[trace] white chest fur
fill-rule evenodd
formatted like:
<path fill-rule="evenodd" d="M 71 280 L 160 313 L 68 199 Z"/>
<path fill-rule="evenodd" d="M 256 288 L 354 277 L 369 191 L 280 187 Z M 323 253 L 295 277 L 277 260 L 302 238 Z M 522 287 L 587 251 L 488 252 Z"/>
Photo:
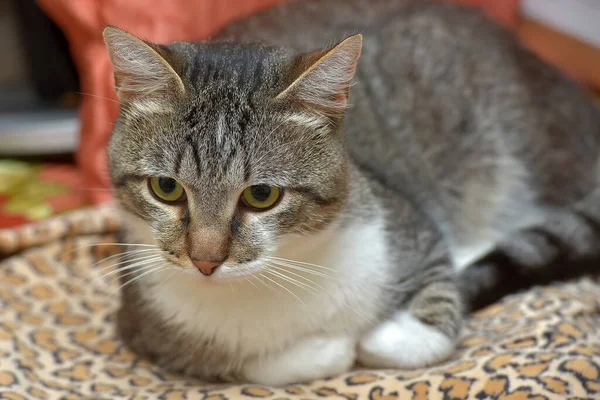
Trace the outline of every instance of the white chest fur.
<path fill-rule="evenodd" d="M 312 334 L 345 334 L 356 337 L 377 322 L 380 313 L 385 307 L 385 296 L 386 284 L 390 282 L 393 266 L 388 258 L 382 217 L 371 219 L 367 224 L 363 221 L 351 222 L 342 227 L 335 225 L 320 233 L 304 237 L 284 237 L 274 256 L 326 267 L 332 276 L 325 277 L 293 271 L 313 282 L 294 278 L 311 286 L 312 290 L 270 277 L 271 281 L 259 277 L 233 284 L 218 286 L 205 284 L 203 276 L 169 270 L 148 277 L 146 281 L 154 285 L 142 293 L 163 316 L 182 326 L 187 333 L 200 338 L 207 336 L 219 338 L 220 344 L 243 354 L 263 354 L 280 350 L 294 341 Z M 143 229 L 141 221 L 134 229 Z M 152 243 L 149 230 L 145 236 Z"/>

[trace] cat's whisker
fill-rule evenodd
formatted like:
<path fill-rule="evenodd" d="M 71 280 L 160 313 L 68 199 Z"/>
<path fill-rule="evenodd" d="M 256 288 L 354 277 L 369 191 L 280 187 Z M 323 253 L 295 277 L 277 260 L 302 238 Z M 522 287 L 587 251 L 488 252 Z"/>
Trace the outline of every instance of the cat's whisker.
<path fill-rule="evenodd" d="M 356 309 L 349 305 L 347 301 L 344 301 L 342 304 L 352 311 L 359 317 L 366 321 L 368 323 L 373 327 L 377 326 L 376 325 L 376 323 L 367 317 L 363 314 L 357 311 Z"/>
<path fill-rule="evenodd" d="M 139 267 L 132 271 L 119 275 L 119 277 L 117 277 L 117 279 L 136 274 L 147 270 L 153 268 L 157 266 L 158 260 L 157 262 L 153 262 L 152 264 Z"/>
<path fill-rule="evenodd" d="M 290 277 L 288 276 L 291 275 L 310 283 L 311 284 L 315 286 L 316 286 L 316 288 L 305 283 L 301 281 L 298 281 L 299 284 L 306 285 L 310 287 L 311 289 L 316 290 L 318 289 L 325 290 L 323 287 L 310 279 L 306 277 L 288 270 L 288 269 L 284 268 L 284 267 L 273 264 L 267 264 L 268 267 L 275 269 L 281 273 L 284 274 L 291 279 L 292 279 L 296 281 L 298 280 Z"/>
<path fill-rule="evenodd" d="M 244 277 L 245 282 L 246 281 L 256 288 L 256 290 L 260 292 L 260 290 L 257 285 L 253 282 L 252 281 L 250 278 L 246 277 Z"/>
<path fill-rule="evenodd" d="M 266 258 L 272 260 L 281 261 L 290 264 L 294 265 L 298 265 L 315 268 L 329 271 L 333 272 L 337 272 L 334 269 L 311 263 L 293 260 L 284 258 L 271 256 L 268 256 L 264 258 Z"/>
<path fill-rule="evenodd" d="M 120 272 L 132 269 L 139 269 L 139 267 L 143 267 L 149 263 L 159 262 L 162 258 L 152 258 L 144 260 L 135 264 L 130 265 L 126 264 L 122 266 L 114 265 L 102 269 L 92 274 L 91 278 L 97 282 L 104 283 L 107 278 Z"/>
<path fill-rule="evenodd" d="M 101 243 L 94 244 L 87 246 L 82 246 L 85 247 L 102 246 L 106 245 L 119 246 L 133 246 L 148 247 L 159 248 L 159 246 L 151 244 L 130 243 L 120 242 L 105 242 Z"/>
<path fill-rule="evenodd" d="M 283 289 L 295 298 L 303 305 L 305 305 L 305 303 L 292 291 L 283 285 L 268 277 L 264 275 L 263 276 L 264 278 L 272 282 Z M 263 272 L 270 274 L 274 276 L 278 276 L 272 271 L 267 270 Z"/>
<path fill-rule="evenodd" d="M 268 282 L 264 282 L 270 290 L 279 295 L 287 295 L 279 289 L 279 285 L 264 274 L 268 271 L 264 271 L 259 274 L 262 278 L 267 280 Z M 276 286 L 271 285 L 269 282 L 276 284 L 274 285 Z"/>
<path fill-rule="evenodd" d="M 159 257 L 155 258 L 149 259 L 139 262 L 134 265 L 125 265 L 108 271 L 104 273 L 99 276 L 100 279 L 105 279 L 109 277 L 125 271 L 132 270 L 138 270 L 148 265 L 159 262 L 164 261 L 162 258 Z"/>
<path fill-rule="evenodd" d="M 318 289 L 312 286 L 297 280 L 288 276 L 283 272 L 275 270 L 270 270 L 271 273 L 288 282 L 293 285 L 305 290 L 312 294 L 316 294 L 320 292 Z"/>
<path fill-rule="evenodd" d="M 128 258 L 138 254 L 150 252 L 160 252 L 163 250 L 151 249 L 140 249 L 136 250 L 132 250 L 120 253 L 115 254 L 104 258 L 94 263 L 91 267 L 93 268 L 109 260 L 119 257 Z"/>
<path fill-rule="evenodd" d="M 370 324 L 370 325 L 375 326 L 375 323 L 370 319 L 364 315 L 359 312 L 349 304 L 345 301 L 344 300 L 343 305 L 345 306 L 353 312 L 358 316 Z M 303 268 L 301 269 L 305 270 L 302 272 L 313 273 L 318 273 L 317 271 L 313 271 L 309 269 Z M 290 265 L 289 268 L 302 268 L 296 266 Z M 327 291 L 323 290 L 320 292 L 322 293 L 326 293 L 327 295 Z M 280 259 L 282 258 L 272 257 L 267 257 L 270 258 Z M 323 275 L 321 276 L 328 277 L 332 277 L 328 275 Z M 318 265 L 312 264 L 312 266 L 317 266 L 318 268 Z M 269 271 L 273 273 L 277 271 Z M 293 260 L 286 260 L 288 261 L 292 261 L 293 263 Z M 310 263 L 303 263 L 305 264 L 309 264 L 310 266 Z M 292 283 L 294 282 L 290 282 L 288 279 L 288 282 Z M 272 265 L 267 264 L 270 266 Z M 311 283 L 315 284 L 314 282 Z M 278 265 L 281 266 L 281 264 Z"/>
<path fill-rule="evenodd" d="M 141 274 L 131 279 L 119 286 L 116 290 L 120 290 L 129 285 L 130 285 L 135 282 L 139 281 L 145 277 L 149 276 L 149 275 L 163 271 L 169 269 L 169 267 L 165 267 L 163 264 L 156 266 L 152 269 Z"/>
<path fill-rule="evenodd" d="M 128 255 L 126 259 L 121 259 L 114 263 L 94 270 L 100 272 L 125 264 L 131 264 L 151 258 L 156 257 L 160 257 L 160 253 L 156 253 L 152 254 L 132 254 Z"/>
<path fill-rule="evenodd" d="M 303 236 L 308 236 L 308 232 L 307 232 L 302 229 L 303 228 L 297 227 L 294 229 L 298 232 Z"/>
<path fill-rule="evenodd" d="M 257 280 L 262 284 L 267 287 L 270 291 L 277 293 L 279 293 L 279 291 L 277 291 L 274 289 L 260 278 L 264 278 L 264 277 L 263 273 L 259 273 L 259 276 L 256 276 Z"/>
<path fill-rule="evenodd" d="M 149 275 L 161 272 L 168 269 L 169 268 L 157 266 L 155 268 L 140 275 L 135 277 L 124 283 L 113 291 L 113 294 L 134 283 L 140 281 L 144 278 L 148 277 Z"/>
<path fill-rule="evenodd" d="M 316 271 L 310 268 L 295 265 L 286 263 L 281 261 L 271 260 L 271 263 L 273 263 L 280 267 L 284 268 L 287 270 L 293 270 L 328 279 L 335 278 L 335 276 L 331 274 L 324 272 L 320 271 Z"/>
<path fill-rule="evenodd" d="M 115 254 L 104 258 L 92 264 L 88 271 L 89 273 L 84 276 L 75 278 L 73 282 L 69 286 L 67 290 L 68 293 L 71 293 L 76 285 L 81 284 L 85 284 L 93 280 L 98 279 L 97 274 L 102 272 L 113 267 L 126 263 L 138 261 L 144 258 L 135 258 L 131 259 L 130 257 L 134 257 L 138 255 L 137 253 L 139 252 L 158 251 L 155 249 L 145 249 L 143 250 L 134 250 L 122 253 Z M 123 256 L 129 258 L 129 259 L 125 261 L 121 261 L 99 269 L 95 268 L 100 264 L 114 258 L 118 257 Z M 155 257 L 153 255 L 148 257 Z"/>
<path fill-rule="evenodd" d="M 89 282 L 90 276 L 85 276 L 83 277 L 71 277 L 71 281 L 67 286 L 66 292 L 70 295 L 76 287 L 80 287 L 85 284 Z"/>
<path fill-rule="evenodd" d="M 255 279 L 260 283 L 264 285 L 264 281 L 263 283 L 261 279 L 259 279 L 261 278 L 255 275 L 251 275 L 249 278 L 251 282 L 253 278 L 254 279 Z M 255 287 L 256 285 L 258 289 L 258 287 L 256 284 Z"/>
<path fill-rule="evenodd" d="M 320 290 L 306 283 L 292 277 L 288 275 L 289 271 L 287 271 L 281 268 L 277 269 L 274 265 L 268 265 L 269 268 L 268 271 L 286 281 L 300 288 L 305 289 L 310 291 L 314 291 L 315 294 Z M 308 281 L 311 282 L 313 281 Z"/>
<path fill-rule="evenodd" d="M 279 267 L 283 268 L 287 271 L 295 271 L 302 275 L 307 274 L 317 277 L 325 279 L 331 279 L 335 278 L 335 276 L 319 271 L 315 271 L 305 267 L 296 266 L 283 263 L 279 261 L 270 261 Z"/>
<path fill-rule="evenodd" d="M 133 264 L 118 268 L 114 270 L 104 274 L 100 278 L 105 279 L 120 272 L 133 269 L 138 269 L 152 263 L 163 261 L 163 257 L 157 256 L 152 258 L 141 261 L 138 262 Z"/>
<path fill-rule="evenodd" d="M 321 230 L 312 226 L 311 226 L 306 223 L 301 223 L 303 224 L 298 225 L 296 229 L 302 230 L 303 232 L 312 233 L 320 232 Z M 320 219 L 316 217 L 314 217 L 310 220 L 314 223 L 320 223 L 318 224 L 325 222 L 325 220 L 324 219 Z"/>
<path fill-rule="evenodd" d="M 80 246 L 76 247 L 64 253 L 68 254 L 81 249 L 93 247 L 106 246 L 122 246 L 127 247 L 131 246 L 146 247 L 152 247 L 158 249 L 159 249 L 159 246 L 155 245 L 146 244 L 128 243 L 112 243 L 106 242 L 108 243 L 99 243 Z"/>
<path fill-rule="evenodd" d="M 267 257 L 271 259 L 284 261 L 290 263 L 304 265 L 312 267 L 321 268 L 332 270 L 334 270 L 317 264 L 289 259 L 281 257 L 271 256 Z"/>

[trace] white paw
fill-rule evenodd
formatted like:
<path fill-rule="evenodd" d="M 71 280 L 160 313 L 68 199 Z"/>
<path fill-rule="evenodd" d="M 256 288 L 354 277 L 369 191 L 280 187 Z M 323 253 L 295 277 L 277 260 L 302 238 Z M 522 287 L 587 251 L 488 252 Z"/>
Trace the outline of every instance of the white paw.
<path fill-rule="evenodd" d="M 397 313 L 391 318 L 375 328 L 360 341 L 358 351 L 358 360 L 363 366 L 373 368 L 394 368 L 407 369 L 418 368 L 438 363 L 450 356 L 455 347 L 455 342 L 436 329 L 423 323 L 406 311 Z"/>
<path fill-rule="evenodd" d="M 285 351 L 278 354 L 274 354 L 252 362 L 244 366 L 244 377 L 251 382 L 271 386 L 279 386 L 296 383 L 300 383 L 338 375 L 348 371 L 354 364 L 356 356 L 355 347 L 355 342 L 349 338 L 345 337 L 327 338 L 316 337 L 301 341 Z"/>

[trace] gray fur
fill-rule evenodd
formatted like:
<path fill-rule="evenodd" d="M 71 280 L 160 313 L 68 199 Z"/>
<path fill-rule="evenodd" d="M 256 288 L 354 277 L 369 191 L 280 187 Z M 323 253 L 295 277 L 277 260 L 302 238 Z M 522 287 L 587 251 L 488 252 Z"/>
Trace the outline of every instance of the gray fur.
<path fill-rule="evenodd" d="M 146 112 L 126 102 L 109 147 L 110 170 L 122 208 L 152 224 L 158 241 L 174 263 L 186 257 L 190 234 L 208 232 L 224 241 L 223 252 L 243 263 L 257 258 L 281 234 L 323 230 L 334 219 L 369 221 L 379 205 L 385 210 L 388 239 L 397 261 L 397 278 L 376 320 L 381 321 L 397 309 L 408 308 L 413 315 L 456 340 L 461 324 L 461 294 L 474 303 L 489 287 L 505 279 L 499 260 L 511 262 L 519 273 L 534 271 L 560 259 L 575 260 L 598 255 L 598 152 L 600 141 L 600 114 L 577 86 L 524 49 L 510 35 L 477 12 L 461 7 L 425 2 L 382 0 L 306 0 L 287 4 L 231 25 L 212 41 L 198 44 L 182 43 L 154 47 L 180 77 L 186 90 L 185 95 L 161 93 L 161 111 Z M 136 351 L 150 356 L 165 367 L 206 378 L 231 377 L 244 362 L 224 348 L 215 348 L 212 338 L 186 338 L 178 335 L 178 327 L 160 319 L 147 304 L 140 304 L 137 294 L 142 284 L 126 286 L 119 324 L 124 338 Z M 305 53 L 324 49 L 324 40 L 341 40 L 360 30 L 365 38 L 346 117 L 308 110 L 293 101 L 273 101 L 306 67 Z M 234 192 L 256 178 L 285 187 L 293 201 L 254 226 L 247 226 L 242 216 L 227 207 Z M 173 218 L 171 213 L 144 200 L 146 176 L 175 176 L 188 183 L 193 200 Z M 304 126 L 284 121 L 295 114 L 304 117 L 313 111 L 314 121 Z M 456 289 L 453 267 L 474 281 L 462 281 L 463 294 Z M 196 351 L 190 354 L 185 344 L 194 341 Z M 164 336 L 179 338 L 165 344 Z"/>
<path fill-rule="evenodd" d="M 432 2 L 374 0 L 337 2 L 333 13 L 323 13 L 315 1 L 277 8 L 228 28 L 225 34 L 249 40 L 262 40 L 307 50 L 324 37 L 342 37 L 356 30 L 364 31 L 364 45 L 351 98 L 353 105 L 345 120 L 347 143 L 354 160 L 404 196 L 439 229 L 449 246 L 452 257 L 456 262 L 460 251 L 483 239 L 487 247 L 465 264 L 477 264 L 463 272 L 468 298 L 473 307 L 479 307 L 497 298 L 487 296 L 491 284 L 505 294 L 509 289 L 503 271 L 513 274 L 515 269 L 489 265 L 492 259 L 510 262 L 524 281 L 532 282 L 565 277 L 565 264 L 596 259 L 599 251 L 600 194 L 598 188 L 598 156 L 600 144 L 600 113 L 580 87 L 522 47 L 514 37 L 475 10 Z M 592 263 L 575 269 L 579 273 L 597 269 Z M 500 273 L 499 286 L 489 281 L 496 273 Z M 471 281 L 475 276 L 488 280 L 487 284 Z"/>

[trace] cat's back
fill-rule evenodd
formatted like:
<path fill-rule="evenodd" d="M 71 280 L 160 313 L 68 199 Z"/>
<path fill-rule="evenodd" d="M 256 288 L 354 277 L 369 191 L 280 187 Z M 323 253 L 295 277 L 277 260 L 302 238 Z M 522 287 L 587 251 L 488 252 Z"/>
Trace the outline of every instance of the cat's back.
<path fill-rule="evenodd" d="M 443 28 L 440 24 L 461 30 L 460 23 L 471 23 L 481 18 L 481 14 L 468 7 L 456 6 L 433 0 L 288 0 L 282 4 L 247 18 L 242 19 L 229 25 L 214 37 L 220 39 L 230 39 L 245 42 L 262 42 L 294 49 L 300 51 L 313 51 L 340 40 L 354 33 L 367 31 L 369 35 L 378 36 L 385 26 L 393 25 L 397 27 L 404 26 L 415 32 L 414 28 L 425 27 L 429 30 L 436 27 Z M 395 45 L 392 43 L 381 43 L 385 45 Z"/>
<path fill-rule="evenodd" d="M 400 188 L 431 193 L 442 190 L 440 186 L 451 186 L 460 193 L 469 183 L 467 177 L 477 176 L 491 182 L 501 175 L 526 175 L 524 181 L 542 198 L 550 202 L 563 203 L 579 197 L 596 181 L 597 157 L 600 146 L 600 114 L 578 87 L 522 47 L 516 38 L 475 9 L 437 1 L 419 0 L 298 0 L 280 5 L 250 18 L 234 23 L 220 35 L 242 41 L 260 41 L 304 51 L 311 51 L 357 32 L 364 32 L 363 49 L 346 119 L 346 130 L 350 149 L 357 161 Z"/>

